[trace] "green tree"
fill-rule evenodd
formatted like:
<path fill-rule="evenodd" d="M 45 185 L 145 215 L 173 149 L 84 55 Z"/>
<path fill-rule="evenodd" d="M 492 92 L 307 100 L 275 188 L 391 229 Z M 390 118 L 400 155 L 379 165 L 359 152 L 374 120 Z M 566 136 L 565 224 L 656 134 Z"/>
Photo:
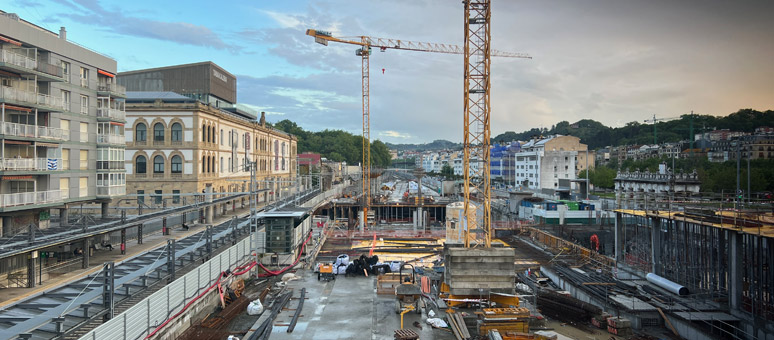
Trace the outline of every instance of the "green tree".
<path fill-rule="evenodd" d="M 454 171 L 452 167 L 448 164 L 444 164 L 441 170 L 441 175 L 446 176 L 444 177 L 450 178 L 454 177 Z"/>

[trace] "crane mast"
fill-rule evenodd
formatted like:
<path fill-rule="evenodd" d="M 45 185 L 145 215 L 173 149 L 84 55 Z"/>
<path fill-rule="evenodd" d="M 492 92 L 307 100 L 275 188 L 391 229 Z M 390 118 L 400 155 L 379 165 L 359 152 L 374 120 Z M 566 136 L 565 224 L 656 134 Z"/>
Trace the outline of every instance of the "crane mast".
<path fill-rule="evenodd" d="M 480 241 L 488 249 L 491 245 L 491 216 L 490 139 L 490 118 L 491 108 L 490 103 L 491 41 L 491 0 L 479 0 L 477 1 L 464 1 L 464 25 L 465 29 L 464 52 L 464 97 L 463 136 L 464 208 L 466 218 L 464 243 L 464 247 L 470 247 L 472 239 L 471 228 L 475 225 L 482 233 Z M 471 216 L 471 209 L 476 213 Z M 478 162 L 478 167 L 472 164 Z"/>

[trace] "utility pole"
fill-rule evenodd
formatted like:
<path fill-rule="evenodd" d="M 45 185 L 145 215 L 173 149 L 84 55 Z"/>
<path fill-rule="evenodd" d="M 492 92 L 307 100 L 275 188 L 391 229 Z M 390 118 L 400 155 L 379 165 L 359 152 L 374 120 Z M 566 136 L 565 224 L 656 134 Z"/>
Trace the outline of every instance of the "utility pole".
<path fill-rule="evenodd" d="M 748 188 L 747 197 L 748 205 L 751 204 L 751 173 L 750 164 L 751 152 L 747 152 L 747 190 Z"/>
<path fill-rule="evenodd" d="M 586 171 L 586 198 L 587 202 L 589 198 L 589 192 L 590 188 L 589 183 L 590 172 L 588 165 L 588 146 L 587 144 L 586 155 L 586 163 L 585 167 Z"/>
<path fill-rule="evenodd" d="M 741 145 L 740 140 L 737 140 L 736 143 L 737 150 L 736 154 L 737 158 L 737 168 L 736 189 L 735 206 L 735 210 L 739 208 L 741 191 L 740 186 L 740 172 L 741 154 L 740 149 Z"/>

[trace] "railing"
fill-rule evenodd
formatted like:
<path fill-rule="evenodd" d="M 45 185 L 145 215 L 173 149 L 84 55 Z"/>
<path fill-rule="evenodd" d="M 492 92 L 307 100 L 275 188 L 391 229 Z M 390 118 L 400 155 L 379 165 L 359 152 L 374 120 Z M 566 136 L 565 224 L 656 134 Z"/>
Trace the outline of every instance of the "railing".
<path fill-rule="evenodd" d="M 36 137 L 36 125 L 31 125 L 14 123 L 4 122 L 2 130 L 3 134 L 24 137 Z"/>
<path fill-rule="evenodd" d="M 104 118 L 110 118 L 120 120 L 125 120 L 125 111 L 124 111 L 117 109 L 111 108 L 107 108 L 101 107 L 103 108 L 97 108 L 97 117 Z"/>
<path fill-rule="evenodd" d="M 5 49 L 2 50 L 1 59 L 2 62 L 11 64 L 32 70 L 36 68 L 38 62 L 32 58 Z"/>
<path fill-rule="evenodd" d="M 61 67 L 61 66 L 54 65 L 49 63 L 45 62 L 38 61 L 37 65 L 35 68 L 37 71 L 58 77 L 63 77 L 63 71 Z"/>
<path fill-rule="evenodd" d="M 38 136 L 42 138 L 47 138 L 61 140 L 68 140 L 69 136 L 68 135 L 69 131 L 59 128 L 42 126 L 38 126 Z"/>
<path fill-rule="evenodd" d="M 105 134 L 97 134 L 97 143 L 100 144 L 125 144 L 125 138 L 123 135 Z"/>
<path fill-rule="evenodd" d="M 103 92 L 109 92 L 116 93 L 121 95 L 125 95 L 126 93 L 126 88 L 123 86 L 117 84 L 109 83 L 102 83 L 98 85 L 98 91 Z"/>
<path fill-rule="evenodd" d="M 148 145 L 147 140 L 141 140 L 143 141 L 136 140 L 134 141 L 135 145 Z"/>
<path fill-rule="evenodd" d="M 37 100 L 36 95 L 34 92 L 7 86 L 0 86 L 0 97 L 7 101 L 24 102 L 23 103 L 37 104 Z"/>
<path fill-rule="evenodd" d="M 97 189 L 97 196 L 116 196 L 125 195 L 126 193 L 126 187 L 124 186 L 98 186 Z"/>
<path fill-rule="evenodd" d="M 182 173 L 174 173 L 174 172 L 170 174 L 170 177 L 173 178 L 182 178 Z"/>
<path fill-rule="evenodd" d="M 154 178 L 163 178 L 165 174 L 163 173 L 153 173 L 152 176 Z"/>
<path fill-rule="evenodd" d="M 6 158 L 4 159 L 0 159 L 0 169 L 7 171 L 22 171 L 26 170 L 35 171 L 53 171 L 62 170 L 62 159 L 54 158 Z"/>
<path fill-rule="evenodd" d="M 63 101 L 62 97 L 56 96 L 52 96 L 47 94 L 37 93 L 37 104 L 42 105 L 49 107 L 60 108 L 64 109 Z"/>
<path fill-rule="evenodd" d="M 147 178 L 147 173 L 135 173 L 134 176 L 136 178 Z"/>
<path fill-rule="evenodd" d="M 0 195 L 0 207 L 9 207 L 34 204 L 43 204 L 59 202 L 63 199 L 62 190 L 50 190 L 48 191 L 27 192 L 21 193 L 4 194 Z"/>

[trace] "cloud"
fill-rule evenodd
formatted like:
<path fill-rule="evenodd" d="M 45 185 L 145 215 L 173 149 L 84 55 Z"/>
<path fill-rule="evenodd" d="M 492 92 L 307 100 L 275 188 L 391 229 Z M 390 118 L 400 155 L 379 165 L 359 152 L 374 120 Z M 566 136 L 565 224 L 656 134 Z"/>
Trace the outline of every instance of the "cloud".
<path fill-rule="evenodd" d="M 401 139 L 407 139 L 412 137 L 408 134 L 395 131 L 387 130 L 389 131 L 380 131 L 378 134 L 379 136 L 391 138 L 396 139 L 394 138 Z"/>
<path fill-rule="evenodd" d="M 123 11 L 112 11 L 105 8 L 95 0 L 59 0 L 59 2 L 71 8 L 74 12 L 60 15 L 83 23 L 88 23 L 119 34 L 168 41 L 186 45 L 198 46 L 221 49 L 227 49 L 233 52 L 241 50 L 238 46 L 229 44 L 223 41 L 220 36 L 204 25 L 200 25 L 184 22 L 168 22 L 148 19 L 126 15 Z"/>

